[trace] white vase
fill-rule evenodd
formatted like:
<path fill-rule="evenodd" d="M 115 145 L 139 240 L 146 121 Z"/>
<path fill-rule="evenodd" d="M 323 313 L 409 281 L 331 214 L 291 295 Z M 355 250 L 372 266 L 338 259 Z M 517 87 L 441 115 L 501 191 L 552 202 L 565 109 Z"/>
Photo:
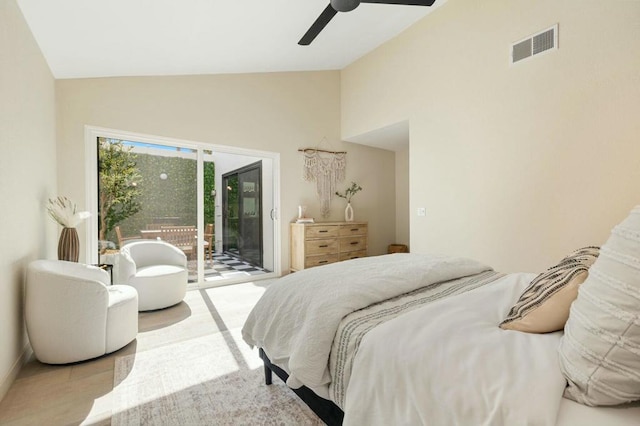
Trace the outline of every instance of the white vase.
<path fill-rule="evenodd" d="M 354 221 L 354 214 L 353 209 L 350 203 L 347 203 L 347 205 L 345 209 L 345 221 L 350 222 Z"/>

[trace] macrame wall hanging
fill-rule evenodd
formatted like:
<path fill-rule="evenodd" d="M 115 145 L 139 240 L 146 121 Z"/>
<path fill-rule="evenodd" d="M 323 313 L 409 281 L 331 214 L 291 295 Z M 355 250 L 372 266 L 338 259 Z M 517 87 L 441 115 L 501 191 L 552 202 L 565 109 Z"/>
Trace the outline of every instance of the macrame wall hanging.
<path fill-rule="evenodd" d="M 321 213 L 322 217 L 327 217 L 330 212 L 330 204 L 331 198 L 336 191 L 338 183 L 344 180 L 346 167 L 346 151 L 329 151 L 313 148 L 298 149 L 304 154 L 303 176 L 306 181 L 315 181 L 318 195 L 320 199 Z"/>

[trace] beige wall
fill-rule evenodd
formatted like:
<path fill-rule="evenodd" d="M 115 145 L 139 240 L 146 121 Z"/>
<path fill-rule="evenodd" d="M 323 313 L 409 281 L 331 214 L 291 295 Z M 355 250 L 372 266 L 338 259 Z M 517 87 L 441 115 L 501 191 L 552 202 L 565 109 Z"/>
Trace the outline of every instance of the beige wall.
<path fill-rule="evenodd" d="M 410 241 L 410 211 L 409 207 L 410 201 L 410 192 L 409 187 L 410 183 L 409 176 L 409 149 L 407 148 L 402 150 L 396 151 L 395 156 L 396 184 L 396 243 L 401 244 L 409 245 Z"/>
<path fill-rule="evenodd" d="M 342 71 L 342 135 L 355 135 L 409 118 L 410 122 L 410 175 L 411 247 L 414 252 L 433 251 L 475 257 L 503 271 L 539 271 L 579 246 L 603 243 L 612 227 L 640 200 L 640 34 L 640 1 L 609 2 L 580 0 L 553 1 L 493 0 L 483 1 L 451 0 L 396 38 Z M 510 67 L 508 58 L 509 44 L 548 27 L 559 22 L 560 49 Z M 426 207 L 427 217 L 415 216 L 416 207 Z"/>
<path fill-rule="evenodd" d="M 346 188 L 351 180 L 355 180 L 366 189 L 354 198 L 355 219 L 369 221 L 371 226 L 370 253 L 380 254 L 395 237 L 394 206 L 387 201 L 394 198 L 394 157 L 392 152 L 340 142 L 340 73 L 336 71 L 319 72 L 165 77 L 154 77 L 58 80 L 56 86 L 58 121 L 58 169 L 59 191 L 78 200 L 84 208 L 85 180 L 84 126 L 88 125 L 201 142 L 276 152 L 280 153 L 281 174 L 282 267 L 285 272 L 289 265 L 288 222 L 296 217 L 298 204 L 307 204 L 311 215 L 319 219 L 319 208 L 314 184 L 302 180 L 302 157 L 297 148 L 317 146 L 323 138 L 336 150 L 347 150 L 347 177 L 340 189 Z M 344 220 L 344 203 L 335 197 L 330 220 Z"/>
<path fill-rule="evenodd" d="M 14 0 L 0 1 L 0 144 L 2 151 L 0 158 L 0 198 L 2 205 L 0 216 L 0 329 L 0 400 L 4 396 L 20 367 L 20 358 L 24 354 L 27 343 L 23 318 L 23 304 L 25 269 L 29 261 L 55 255 L 57 236 L 56 224 L 45 215 L 45 203 L 47 198 L 56 195 L 54 80 Z"/>

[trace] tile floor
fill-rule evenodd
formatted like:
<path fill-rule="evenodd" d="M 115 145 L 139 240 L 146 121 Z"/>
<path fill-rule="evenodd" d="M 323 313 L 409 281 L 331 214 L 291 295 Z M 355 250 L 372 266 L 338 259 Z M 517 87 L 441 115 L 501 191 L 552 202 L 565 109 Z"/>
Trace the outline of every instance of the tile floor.
<path fill-rule="evenodd" d="M 256 266 L 244 261 L 237 256 L 228 252 L 223 253 L 213 253 L 213 261 L 207 260 L 205 263 L 205 281 L 217 281 L 229 279 L 235 279 L 265 274 L 271 271 Z M 189 261 L 189 270 L 194 272 L 194 274 L 189 276 L 189 281 L 193 283 L 196 279 L 195 273 L 196 267 L 196 261 Z"/>
<path fill-rule="evenodd" d="M 0 404 L 0 425 L 22 426 L 37 425 L 111 425 L 111 412 L 118 409 L 112 397 L 115 361 L 116 357 L 149 350 L 166 345 L 210 334 L 241 327 L 250 311 L 271 281 L 263 280 L 255 282 L 198 290 L 188 291 L 183 302 L 165 310 L 139 313 L 139 333 L 137 339 L 119 351 L 93 360 L 62 366 L 44 365 L 32 357 L 23 367 L 18 377 Z M 245 342 L 236 342 L 240 345 Z"/>

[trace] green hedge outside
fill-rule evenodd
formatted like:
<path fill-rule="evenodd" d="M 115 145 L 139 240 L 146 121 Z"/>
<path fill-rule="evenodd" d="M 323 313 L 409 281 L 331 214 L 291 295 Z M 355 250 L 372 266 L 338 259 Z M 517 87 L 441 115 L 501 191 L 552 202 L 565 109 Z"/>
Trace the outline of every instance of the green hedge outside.
<path fill-rule="evenodd" d="M 142 179 L 138 185 L 141 191 L 141 195 L 138 199 L 142 210 L 119 224 L 123 236 L 127 237 L 140 235 L 139 230 L 147 229 L 147 225 L 157 223 L 164 218 L 176 218 L 170 222 L 176 225 L 196 225 L 197 217 L 197 197 L 196 160 L 181 158 L 137 153 L 136 164 Z M 215 187 L 215 166 L 213 162 L 204 162 L 204 209 L 205 223 L 214 223 L 215 213 L 215 200 L 211 194 Z M 117 238 L 114 230 L 107 235 L 107 239 L 117 243 Z M 166 179 L 161 179 L 161 174 L 166 174 Z"/>

